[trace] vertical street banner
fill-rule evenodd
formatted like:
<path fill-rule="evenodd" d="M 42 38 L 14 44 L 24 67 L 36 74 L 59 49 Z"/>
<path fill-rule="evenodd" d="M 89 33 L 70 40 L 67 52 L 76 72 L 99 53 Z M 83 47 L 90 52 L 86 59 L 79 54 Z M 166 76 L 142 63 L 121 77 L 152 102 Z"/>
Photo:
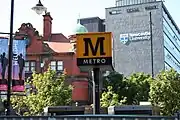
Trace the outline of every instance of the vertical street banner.
<path fill-rule="evenodd" d="M 0 91 L 6 91 L 7 89 L 7 79 L 8 77 L 7 78 L 8 68 L 8 53 L 7 55 L 8 51 L 8 39 L 0 38 Z"/>
<path fill-rule="evenodd" d="M 13 43 L 13 54 L 12 69 L 12 91 L 15 92 L 24 92 L 25 86 L 24 87 L 25 74 L 24 68 L 25 66 L 26 47 L 26 40 L 14 40 Z"/>

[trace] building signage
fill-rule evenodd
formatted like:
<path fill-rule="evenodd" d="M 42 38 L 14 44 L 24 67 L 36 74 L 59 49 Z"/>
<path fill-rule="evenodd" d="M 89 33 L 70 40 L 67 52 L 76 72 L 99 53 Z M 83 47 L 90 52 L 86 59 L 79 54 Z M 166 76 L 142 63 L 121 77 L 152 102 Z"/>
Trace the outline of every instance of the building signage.
<path fill-rule="evenodd" d="M 101 32 L 97 33 L 91 33 L 77 34 L 77 52 L 76 50 L 77 56 L 77 65 L 80 66 L 97 65 L 112 65 L 112 41 L 111 32 Z"/>
<path fill-rule="evenodd" d="M 139 8 L 130 8 L 126 10 L 128 11 L 126 12 L 130 13 L 135 12 L 139 12 Z"/>
<path fill-rule="evenodd" d="M 124 34 L 120 34 L 120 41 L 124 44 L 125 44 L 131 41 L 133 42 L 138 41 L 150 40 L 150 32 L 143 32 L 139 33 L 132 33 Z"/>
<path fill-rule="evenodd" d="M 156 5 L 152 6 L 148 6 L 144 8 L 147 10 L 159 9 L 158 8 L 158 6 Z"/>
<path fill-rule="evenodd" d="M 112 10 L 114 11 L 111 11 L 108 13 L 112 15 L 121 14 L 121 10 Z"/>
<path fill-rule="evenodd" d="M 120 41 L 124 44 L 128 43 L 129 39 L 129 35 L 127 34 L 120 34 Z"/>

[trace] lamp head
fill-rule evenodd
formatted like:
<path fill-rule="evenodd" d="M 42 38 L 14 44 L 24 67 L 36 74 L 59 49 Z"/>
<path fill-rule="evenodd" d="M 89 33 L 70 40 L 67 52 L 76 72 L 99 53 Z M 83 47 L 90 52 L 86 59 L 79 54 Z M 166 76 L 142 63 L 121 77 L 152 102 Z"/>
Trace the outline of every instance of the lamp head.
<path fill-rule="evenodd" d="M 32 11 L 33 10 L 39 15 L 43 14 L 42 13 L 47 11 L 47 8 L 43 6 L 43 3 L 42 5 L 41 0 L 39 0 L 38 4 L 35 5 L 37 6 L 32 7 Z"/>

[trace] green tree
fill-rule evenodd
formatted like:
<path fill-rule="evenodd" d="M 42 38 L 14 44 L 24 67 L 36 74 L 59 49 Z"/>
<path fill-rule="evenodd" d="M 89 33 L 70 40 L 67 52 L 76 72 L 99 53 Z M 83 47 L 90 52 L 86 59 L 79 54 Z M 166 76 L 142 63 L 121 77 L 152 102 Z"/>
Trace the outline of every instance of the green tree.
<path fill-rule="evenodd" d="M 103 78 L 103 85 L 106 91 L 108 91 L 108 87 L 111 86 L 112 86 L 112 91 L 117 94 L 118 94 L 118 100 L 120 100 L 124 99 L 124 95 L 125 97 L 127 92 L 126 88 L 127 84 L 125 80 L 124 82 L 123 75 L 118 73 L 119 72 L 111 72 L 109 75 Z"/>
<path fill-rule="evenodd" d="M 118 94 L 118 99 L 121 100 L 123 100 L 125 96 L 126 97 L 126 101 L 125 104 L 129 104 L 130 105 L 135 104 L 139 104 L 140 101 L 148 101 L 149 96 L 150 86 L 148 81 L 152 79 L 150 75 L 149 74 L 139 73 L 135 73 L 131 75 L 128 77 L 123 77 L 123 75 L 116 72 L 113 72 L 108 75 L 108 76 L 104 78 L 104 87 L 107 88 L 109 87 L 107 86 L 112 86 L 112 91 L 117 94 Z"/>
<path fill-rule="evenodd" d="M 172 115 L 179 110 L 180 110 L 180 86 L 179 88 L 180 82 L 180 74 L 174 70 L 172 69 L 168 71 L 163 71 L 157 75 L 156 80 L 152 81 L 151 80 L 150 95 L 150 100 L 154 106 L 156 106 L 160 107 L 161 113 L 163 115 Z"/>
<path fill-rule="evenodd" d="M 27 112 L 27 114 L 29 110 L 28 109 L 26 98 L 28 97 L 24 96 L 12 96 L 11 98 L 11 102 L 14 110 L 15 110 L 17 114 L 22 115 Z"/>
<path fill-rule="evenodd" d="M 108 86 L 113 86 L 112 90 L 114 91 L 118 91 L 121 85 L 122 87 L 123 83 L 123 75 L 118 73 L 119 72 L 109 72 L 111 73 L 107 76 L 105 76 L 103 80 L 104 80 L 103 83 L 105 88 L 108 88 Z"/>
<path fill-rule="evenodd" d="M 13 108 L 15 108 L 18 112 L 19 114 L 22 110 L 22 108 L 26 108 L 26 113 L 23 114 L 32 115 L 37 115 L 43 112 L 43 109 L 48 106 L 52 106 L 69 105 L 71 101 L 71 93 L 72 89 L 71 86 L 67 85 L 66 86 L 64 82 L 65 80 L 65 76 L 63 75 L 57 75 L 57 73 L 55 71 L 48 69 L 48 71 L 44 73 L 40 74 L 35 74 L 35 73 L 31 76 L 33 76 L 32 80 L 28 81 L 27 84 L 33 86 L 36 90 L 38 92 L 31 92 L 29 95 L 21 97 L 21 95 L 18 99 L 18 97 L 14 97 L 12 98 L 12 102 Z"/>
<path fill-rule="evenodd" d="M 127 96 L 127 104 L 134 104 L 138 105 L 140 101 L 148 101 L 149 97 L 150 86 L 149 81 L 152 79 L 150 75 L 149 74 L 139 73 L 135 73 L 129 76 L 130 77 L 125 78 L 125 80 L 127 83 L 127 91 L 126 96 L 127 94 L 126 98 Z"/>
<path fill-rule="evenodd" d="M 118 96 L 118 94 L 114 93 L 112 90 L 112 86 L 108 86 L 108 88 L 107 92 L 105 91 L 103 92 L 100 100 L 101 107 L 104 107 L 115 106 L 123 104 L 125 101 L 125 97 L 123 100 L 119 101 Z"/>

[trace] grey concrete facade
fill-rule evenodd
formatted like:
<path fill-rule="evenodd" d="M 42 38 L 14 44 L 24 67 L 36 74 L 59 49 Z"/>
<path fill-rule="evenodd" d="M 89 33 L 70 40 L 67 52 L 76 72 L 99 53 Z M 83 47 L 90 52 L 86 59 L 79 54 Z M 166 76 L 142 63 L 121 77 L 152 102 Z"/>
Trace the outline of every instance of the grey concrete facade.
<path fill-rule="evenodd" d="M 151 11 L 152 15 L 152 30 L 153 52 L 153 57 L 154 65 L 153 63 L 154 69 L 154 74 L 156 74 L 160 71 L 164 69 L 164 51 L 163 30 L 163 20 L 162 15 L 163 17 L 162 6 L 163 2 L 152 2 L 150 3 L 138 4 L 134 5 L 122 6 L 118 7 L 106 8 L 106 31 L 108 32 L 112 32 L 113 34 L 113 39 L 114 43 L 113 46 L 115 69 L 116 71 L 124 74 L 125 76 L 135 72 L 143 72 L 147 73 L 152 74 L 152 67 L 151 62 L 152 64 L 151 55 L 151 43 L 150 39 L 137 41 L 131 41 L 127 44 L 122 43 L 120 39 L 120 34 L 140 33 L 145 32 L 150 32 L 150 16 L 149 12 Z"/>

